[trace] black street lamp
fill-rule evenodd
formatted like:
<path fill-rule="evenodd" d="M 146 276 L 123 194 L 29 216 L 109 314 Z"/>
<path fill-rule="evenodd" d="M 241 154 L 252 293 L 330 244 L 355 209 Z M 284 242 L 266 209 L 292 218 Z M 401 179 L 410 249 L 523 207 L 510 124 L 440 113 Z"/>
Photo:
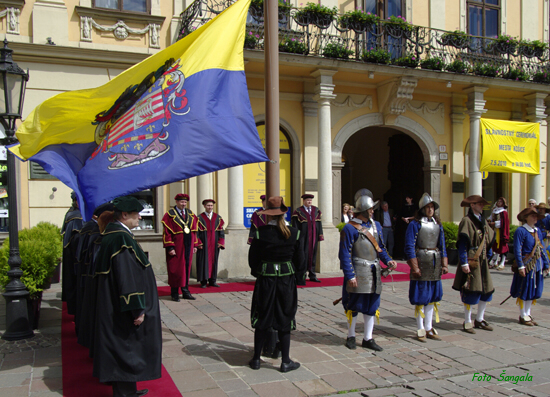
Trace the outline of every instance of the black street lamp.
<path fill-rule="evenodd" d="M 8 191 L 9 229 L 10 255 L 8 261 L 10 269 L 7 273 L 10 280 L 3 295 L 6 300 L 6 332 L 2 335 L 2 339 L 9 340 L 19 340 L 34 336 L 28 317 L 27 304 L 29 293 L 24 284 L 20 279 L 24 272 L 20 269 L 21 261 L 19 253 L 19 248 L 15 162 L 15 156 L 8 149 L 7 154 L 8 177 Z M 6 136 L 3 140 L 2 144 L 7 146 L 16 143 L 15 132 L 15 126 L 16 120 L 21 119 L 26 83 L 28 79 L 28 72 L 23 71 L 12 59 L 13 50 L 8 48 L 8 40 L 4 39 L 4 48 L 0 48 L 0 122 L 4 129 Z"/>

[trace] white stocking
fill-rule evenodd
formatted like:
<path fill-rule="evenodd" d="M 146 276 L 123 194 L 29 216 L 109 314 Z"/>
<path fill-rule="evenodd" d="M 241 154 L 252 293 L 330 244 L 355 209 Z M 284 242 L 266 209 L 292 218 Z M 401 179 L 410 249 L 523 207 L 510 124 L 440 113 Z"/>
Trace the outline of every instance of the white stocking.
<path fill-rule="evenodd" d="M 487 303 L 487 302 L 479 300 L 478 309 L 476 320 L 479 322 L 483 321 L 484 319 L 484 315 Z"/>
<path fill-rule="evenodd" d="M 424 319 L 423 319 L 421 314 L 419 313 L 416 318 L 417 325 L 417 329 L 420 330 L 420 329 L 424 329 Z"/>
<path fill-rule="evenodd" d="M 431 330 L 432 328 L 432 323 L 434 310 L 434 306 L 433 304 L 429 304 L 429 305 L 424 306 L 425 320 L 425 324 L 426 330 Z"/>
<path fill-rule="evenodd" d="M 364 340 L 369 340 L 373 338 L 374 318 L 374 316 L 370 316 L 366 314 L 364 314 Z"/>
<path fill-rule="evenodd" d="M 348 322 L 348 338 L 357 336 L 356 335 L 355 331 L 356 327 L 356 324 L 358 316 L 354 316 L 356 317 L 352 317 L 352 320 L 351 327 Z"/>
<path fill-rule="evenodd" d="M 502 254 L 501 257 L 500 261 L 499 266 L 504 266 L 505 264 L 506 258 L 506 254 Z"/>
<path fill-rule="evenodd" d="M 464 311 L 465 319 L 465 323 L 471 323 L 471 310 L 468 305 L 464 304 Z"/>
<path fill-rule="evenodd" d="M 527 300 L 529 301 L 524 301 L 524 307 L 525 315 L 530 316 L 531 314 L 531 309 L 532 303 L 533 301 L 531 300 Z"/>
<path fill-rule="evenodd" d="M 523 308 L 521 305 L 519 306 L 520 310 L 520 317 L 525 317 L 526 313 L 526 301 L 523 302 Z"/>

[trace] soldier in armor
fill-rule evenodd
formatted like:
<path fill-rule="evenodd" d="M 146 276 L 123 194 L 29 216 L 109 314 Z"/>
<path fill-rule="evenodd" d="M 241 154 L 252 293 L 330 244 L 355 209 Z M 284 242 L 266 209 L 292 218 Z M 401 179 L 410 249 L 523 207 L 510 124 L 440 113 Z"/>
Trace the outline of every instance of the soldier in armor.
<path fill-rule="evenodd" d="M 510 229 L 509 216 L 508 216 L 506 200 L 504 197 L 500 197 L 495 204 L 488 224 L 495 229 L 495 241 L 492 248 L 494 254 L 489 267 L 499 270 L 503 270 L 507 254 L 509 250 L 508 247 L 508 243 L 510 235 Z"/>
<path fill-rule="evenodd" d="M 348 320 L 348 335 L 345 346 L 351 349 L 356 349 L 355 329 L 358 312 L 363 313 L 365 330 L 362 347 L 377 351 L 384 350 L 373 340 L 374 317 L 379 318 L 380 295 L 382 288 L 380 259 L 390 269 L 396 268 L 397 264 L 391 258 L 386 251 L 382 235 L 382 226 L 372 218 L 376 204 L 372 198 L 372 193 L 366 189 L 362 189 L 356 195 L 355 217 L 345 225 L 341 233 L 339 252 L 340 266 L 344 274 L 344 280 L 342 294 L 342 301 Z"/>
<path fill-rule="evenodd" d="M 494 232 L 486 222 L 482 215 L 483 207 L 489 203 L 482 197 L 478 195 L 473 195 L 466 198 L 461 202 L 461 206 L 470 208 L 466 217 L 462 219 L 459 225 L 457 246 L 459 255 L 459 261 L 453 285 L 453 289 L 460 291 L 462 301 L 464 305 L 465 320 L 462 326 L 465 332 L 475 334 L 473 327 L 489 331 L 494 329 L 483 319 L 487 303 L 491 301 L 494 289 L 487 259 L 492 255 L 491 248 L 494 241 Z M 478 310 L 474 325 L 471 320 L 471 305 L 478 305 Z"/>
<path fill-rule="evenodd" d="M 410 269 L 410 276 L 409 299 L 410 303 L 415 306 L 415 317 L 417 321 L 417 337 L 419 341 L 426 342 L 427 338 L 437 340 L 441 339 L 432 325 L 434 310 L 436 314 L 436 322 L 439 322 L 438 307 L 443 295 L 441 279 L 442 274 L 448 273 L 448 266 L 443 228 L 439 219 L 435 212 L 439 207 L 438 203 L 433 200 L 428 193 L 424 193 L 419 202 L 419 209 L 416 214 L 414 220 L 410 222 L 405 234 L 405 253 Z"/>

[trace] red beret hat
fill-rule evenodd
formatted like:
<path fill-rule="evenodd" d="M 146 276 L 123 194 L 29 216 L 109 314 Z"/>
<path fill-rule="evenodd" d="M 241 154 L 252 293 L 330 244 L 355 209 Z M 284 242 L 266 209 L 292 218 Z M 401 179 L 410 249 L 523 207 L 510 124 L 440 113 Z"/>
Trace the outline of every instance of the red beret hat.
<path fill-rule="evenodd" d="M 300 197 L 303 199 L 313 199 L 314 197 L 314 195 L 312 194 L 304 194 Z"/>
<path fill-rule="evenodd" d="M 176 202 L 177 201 L 180 200 L 185 200 L 189 201 L 189 195 L 187 194 L 178 193 L 175 197 Z"/>
<path fill-rule="evenodd" d="M 203 206 L 204 205 L 209 202 L 212 202 L 214 204 L 216 203 L 215 200 L 211 199 L 206 199 L 202 201 Z"/>

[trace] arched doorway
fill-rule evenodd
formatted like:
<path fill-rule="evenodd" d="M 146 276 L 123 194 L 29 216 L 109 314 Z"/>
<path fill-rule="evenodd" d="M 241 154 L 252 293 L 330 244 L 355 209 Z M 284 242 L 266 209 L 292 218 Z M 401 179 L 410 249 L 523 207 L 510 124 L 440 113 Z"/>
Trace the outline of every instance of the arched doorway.
<path fill-rule="evenodd" d="M 403 257 L 403 246 L 406 223 L 400 220 L 399 214 L 405 201 L 405 196 L 410 195 L 417 201 L 424 191 L 424 160 L 422 152 L 418 145 L 410 136 L 394 128 L 382 127 L 368 127 L 357 132 L 347 141 L 342 151 L 342 159 L 345 164 L 342 170 L 342 177 L 341 202 L 352 203 L 356 191 L 364 186 L 372 191 L 375 199 L 387 201 L 396 218 L 394 234 L 395 238 L 394 256 L 398 258 Z"/>

